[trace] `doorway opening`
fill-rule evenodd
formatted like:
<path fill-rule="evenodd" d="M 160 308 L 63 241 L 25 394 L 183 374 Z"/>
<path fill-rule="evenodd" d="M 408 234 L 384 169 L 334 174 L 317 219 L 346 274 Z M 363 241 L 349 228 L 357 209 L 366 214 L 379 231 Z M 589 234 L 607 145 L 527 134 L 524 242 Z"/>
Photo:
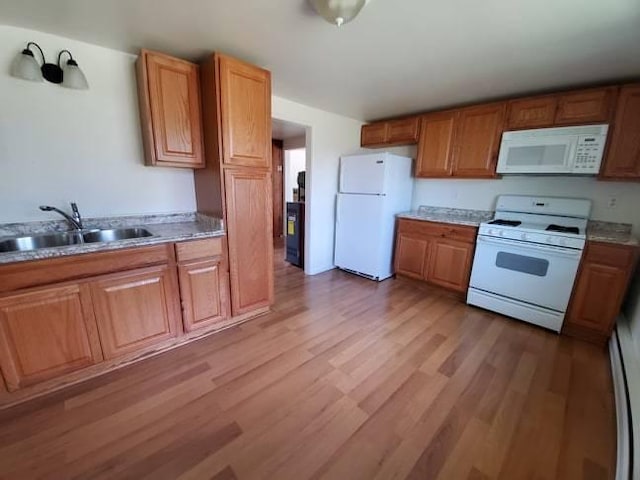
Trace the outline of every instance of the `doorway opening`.
<path fill-rule="evenodd" d="M 273 118 L 272 123 L 273 201 L 273 234 L 276 257 L 298 267 L 304 269 L 305 235 L 306 167 L 307 160 L 306 142 L 307 131 L 305 126 Z"/>

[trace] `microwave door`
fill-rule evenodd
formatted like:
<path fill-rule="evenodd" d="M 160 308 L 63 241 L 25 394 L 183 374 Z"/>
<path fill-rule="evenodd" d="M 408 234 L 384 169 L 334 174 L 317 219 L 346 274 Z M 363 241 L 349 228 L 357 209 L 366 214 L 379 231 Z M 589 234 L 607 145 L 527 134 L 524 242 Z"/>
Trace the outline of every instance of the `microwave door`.
<path fill-rule="evenodd" d="M 497 173 L 515 173 L 547 173 L 551 174 L 570 173 L 572 170 L 576 147 L 576 137 L 539 137 L 541 138 L 520 139 L 513 141 L 506 140 L 502 142 L 498 163 Z"/>

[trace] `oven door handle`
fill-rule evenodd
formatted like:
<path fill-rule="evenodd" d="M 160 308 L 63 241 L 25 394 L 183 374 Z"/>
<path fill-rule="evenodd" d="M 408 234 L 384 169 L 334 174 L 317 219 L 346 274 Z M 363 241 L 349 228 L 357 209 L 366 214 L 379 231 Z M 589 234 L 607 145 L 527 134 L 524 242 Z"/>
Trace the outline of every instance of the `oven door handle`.
<path fill-rule="evenodd" d="M 480 234 L 477 238 L 477 242 L 502 246 L 520 248 L 533 251 L 537 251 L 572 258 L 580 257 L 583 250 L 568 248 L 549 246 L 533 243 L 527 243 L 525 244 L 516 240 L 513 241 L 486 237 Z"/>

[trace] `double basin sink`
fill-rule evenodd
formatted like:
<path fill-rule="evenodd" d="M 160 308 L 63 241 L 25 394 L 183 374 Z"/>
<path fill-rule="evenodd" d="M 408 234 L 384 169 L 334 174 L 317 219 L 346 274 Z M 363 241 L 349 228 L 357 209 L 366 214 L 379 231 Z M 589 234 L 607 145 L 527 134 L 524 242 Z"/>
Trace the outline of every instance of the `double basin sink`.
<path fill-rule="evenodd" d="M 147 229 L 136 227 L 138 228 L 128 228 L 97 230 L 91 230 L 80 232 L 63 232 L 30 236 L 26 236 L 8 239 L 0 242 L 0 253 L 36 250 L 37 249 L 67 246 L 78 245 L 90 243 L 107 242 L 148 237 L 153 236 Z"/>

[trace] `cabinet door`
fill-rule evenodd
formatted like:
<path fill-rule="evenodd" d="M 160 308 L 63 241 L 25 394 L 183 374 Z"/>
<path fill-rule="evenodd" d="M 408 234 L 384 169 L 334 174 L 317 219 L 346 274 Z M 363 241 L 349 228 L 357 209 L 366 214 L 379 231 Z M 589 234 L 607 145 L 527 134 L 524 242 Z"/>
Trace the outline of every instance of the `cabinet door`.
<path fill-rule="evenodd" d="M 432 242 L 430 259 L 428 263 L 426 278 L 430 282 L 451 289 L 463 292 L 467 290 L 470 274 L 473 251 L 473 245 L 448 239 L 434 239 Z"/>
<path fill-rule="evenodd" d="M 178 335 L 179 308 L 176 302 L 178 295 L 175 278 L 175 270 L 165 266 L 161 266 L 111 275 L 91 283 L 91 290 L 98 329 L 105 358 L 110 359 L 138 350 L 169 339 Z"/>
<path fill-rule="evenodd" d="M 577 278 L 569 307 L 564 330 L 570 333 L 582 335 L 586 334 L 593 339 L 606 340 L 610 335 L 619 312 L 632 273 L 634 269 L 638 253 L 638 248 L 606 243 L 589 242 L 587 246 Z"/>
<path fill-rule="evenodd" d="M 257 67 L 219 54 L 220 102 L 222 129 L 223 162 L 229 165 L 271 168 L 271 78 L 269 72 Z"/>
<path fill-rule="evenodd" d="M 229 261 L 232 313 L 236 316 L 263 307 L 269 306 L 273 301 L 273 248 L 272 229 L 271 178 L 268 172 L 245 169 L 225 169 L 225 191 L 228 233 Z"/>
<path fill-rule="evenodd" d="M 555 124 L 560 125 L 588 123 L 607 123 L 609 122 L 617 91 L 616 87 L 607 87 L 573 92 L 562 94 L 559 99 L 558 108 L 556 113 Z"/>
<path fill-rule="evenodd" d="M 424 279 L 424 270 L 428 257 L 429 242 L 425 238 L 421 238 L 417 236 L 399 233 L 397 239 L 395 257 L 395 269 L 396 273 L 419 279 Z"/>
<path fill-rule="evenodd" d="M 204 167 L 199 71 L 199 67 L 195 64 L 153 52 L 143 51 L 141 57 L 142 64 L 138 68 L 142 123 L 145 140 L 146 164 L 195 168 Z"/>
<path fill-rule="evenodd" d="M 92 315 L 91 302 L 89 292 L 77 285 L 66 286 L 44 288 L 26 293 L 14 294 L 0 298 L 0 367 L 9 391 L 14 391 L 22 387 L 49 379 L 97 363 L 103 359 L 96 333 L 95 322 Z"/>
<path fill-rule="evenodd" d="M 640 84 L 622 87 L 618 101 L 615 119 L 609 149 L 602 174 L 603 178 L 616 178 L 634 180 L 640 180 Z"/>
<path fill-rule="evenodd" d="M 210 326 L 228 319 L 228 290 L 227 273 L 221 269 L 220 260 L 205 260 L 178 266 L 179 272 L 180 288 L 182 303 L 184 328 L 188 332 L 201 328 Z"/>
<path fill-rule="evenodd" d="M 624 268 L 590 262 L 587 260 L 581 269 L 575 289 L 567 322 L 571 325 L 587 328 L 607 336 L 610 334 L 613 324 L 619 312 L 627 281 L 627 273 Z"/>
<path fill-rule="evenodd" d="M 452 172 L 452 158 L 454 143 L 454 134 L 459 115 L 459 112 L 444 112 L 424 116 L 421 121 L 420 136 L 416 166 L 415 177 L 441 177 L 450 176 Z"/>
<path fill-rule="evenodd" d="M 418 142 L 419 122 L 419 117 L 412 117 L 388 121 L 387 141 L 386 139 L 387 144 L 392 145 L 412 144 Z"/>
<path fill-rule="evenodd" d="M 549 127 L 553 126 L 558 102 L 558 96 L 545 96 L 543 97 L 529 98 L 510 101 L 508 106 L 507 125 L 507 130 L 520 129 Z"/>
<path fill-rule="evenodd" d="M 506 103 L 498 103 L 463 109 L 460 113 L 460 119 L 456 135 L 453 165 L 453 175 L 463 177 L 495 177 L 497 155 L 505 117 Z"/>
<path fill-rule="evenodd" d="M 361 146 L 365 147 L 382 146 L 386 144 L 388 133 L 388 126 L 387 122 L 372 123 L 374 124 L 363 125 L 361 128 Z"/>

